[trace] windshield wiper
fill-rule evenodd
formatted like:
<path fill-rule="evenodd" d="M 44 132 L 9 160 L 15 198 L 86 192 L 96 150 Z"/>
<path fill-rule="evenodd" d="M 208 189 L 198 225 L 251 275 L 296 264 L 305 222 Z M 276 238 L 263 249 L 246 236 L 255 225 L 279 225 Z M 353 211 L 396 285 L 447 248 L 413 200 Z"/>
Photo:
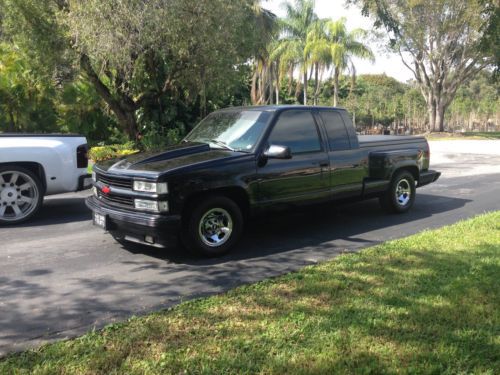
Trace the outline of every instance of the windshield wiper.
<path fill-rule="evenodd" d="M 229 146 L 229 145 L 222 141 L 215 139 L 209 139 L 208 141 L 211 143 L 213 143 L 219 146 L 221 146 L 231 151 L 236 151 L 235 149 Z"/>

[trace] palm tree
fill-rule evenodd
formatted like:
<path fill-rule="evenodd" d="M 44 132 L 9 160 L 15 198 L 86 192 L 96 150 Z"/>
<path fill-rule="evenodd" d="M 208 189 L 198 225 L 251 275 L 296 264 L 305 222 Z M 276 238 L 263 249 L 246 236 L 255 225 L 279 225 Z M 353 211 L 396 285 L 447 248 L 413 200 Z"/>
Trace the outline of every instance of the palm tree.
<path fill-rule="evenodd" d="M 325 38 L 330 50 L 331 61 L 333 65 L 334 91 L 333 104 L 336 107 L 338 103 L 339 81 L 340 76 L 346 69 L 350 68 L 354 78 L 355 72 L 355 68 L 351 57 L 356 57 L 369 60 L 374 61 L 374 55 L 370 48 L 358 40 L 366 37 L 367 32 L 362 29 L 356 29 L 349 32 L 346 27 L 346 18 L 341 18 L 336 21 L 327 21 L 325 24 Z"/>
<path fill-rule="evenodd" d="M 303 82 L 303 93 L 304 104 L 307 104 L 307 96 L 308 76 L 309 60 L 306 51 L 307 37 L 309 33 L 318 19 L 314 11 L 315 0 L 295 0 L 293 5 L 287 2 L 283 5 L 286 11 L 286 17 L 281 22 L 281 26 L 282 34 L 278 44 L 271 54 L 271 59 L 280 61 L 280 71 L 287 70 L 293 72 L 294 68 L 298 68 L 302 74 Z"/>
<path fill-rule="evenodd" d="M 328 20 L 322 19 L 315 22 L 307 36 L 305 51 L 305 55 L 308 57 L 309 65 L 314 72 L 315 84 L 313 95 L 313 105 L 318 105 L 318 98 L 320 90 L 320 85 L 324 72 L 330 67 L 332 62 L 329 43 L 325 31 L 325 26 Z"/>
<path fill-rule="evenodd" d="M 251 99 L 253 104 L 266 104 L 272 102 L 273 90 L 273 79 L 276 74 L 274 68 L 276 64 L 270 58 L 270 50 L 277 35 L 277 20 L 275 15 L 269 11 L 261 7 L 260 1 L 254 1 L 253 9 L 255 18 L 256 28 L 259 34 L 260 46 L 254 58 L 254 64 L 251 89 Z"/>

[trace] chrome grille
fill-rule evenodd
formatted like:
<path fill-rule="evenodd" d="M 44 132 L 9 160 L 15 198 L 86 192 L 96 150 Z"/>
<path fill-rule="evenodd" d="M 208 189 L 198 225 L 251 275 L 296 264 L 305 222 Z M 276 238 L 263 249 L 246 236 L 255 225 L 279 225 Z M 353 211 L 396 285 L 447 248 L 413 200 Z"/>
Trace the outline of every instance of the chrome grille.
<path fill-rule="evenodd" d="M 96 174 L 96 179 L 104 184 L 109 186 L 111 187 L 115 187 L 127 189 L 132 189 L 133 187 L 133 180 L 129 178 L 113 177 L 115 176 L 112 177 L 108 175 Z"/>
<path fill-rule="evenodd" d="M 134 199 L 129 197 L 127 197 L 111 194 L 103 194 L 103 193 L 99 191 L 98 193 L 98 197 L 101 201 L 110 205 L 116 206 L 120 206 L 126 208 L 134 207 Z"/>

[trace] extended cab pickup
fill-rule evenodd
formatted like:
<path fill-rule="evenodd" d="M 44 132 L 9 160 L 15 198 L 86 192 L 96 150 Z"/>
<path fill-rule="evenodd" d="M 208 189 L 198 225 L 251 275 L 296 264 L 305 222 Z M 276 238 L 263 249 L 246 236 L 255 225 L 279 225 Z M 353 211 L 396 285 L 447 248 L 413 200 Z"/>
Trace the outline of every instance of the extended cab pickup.
<path fill-rule="evenodd" d="M 425 138 L 402 136 L 357 136 L 347 112 L 343 109 L 299 106 L 257 106 L 222 110 L 210 114 L 179 144 L 156 154 L 139 154 L 120 160 L 100 164 L 94 167 L 94 195 L 88 198 L 87 205 L 94 213 L 94 223 L 109 231 L 115 238 L 164 248 L 178 233 L 185 248 L 210 257 L 223 254 L 235 245 L 242 232 L 245 218 L 268 210 L 341 199 L 361 199 L 379 197 L 382 205 L 389 212 L 402 213 L 408 211 L 414 204 L 416 189 L 439 179 L 440 173 L 429 169 L 429 147 Z"/>
<path fill-rule="evenodd" d="M 47 135 L 11 134 L 0 134 L 0 224 L 16 224 L 27 220 L 35 214 L 42 205 L 44 196 L 48 195 L 82 190 L 91 186 L 91 180 L 87 170 L 88 162 L 87 153 L 88 149 L 85 137 L 74 135 L 63 135 L 57 134 Z"/>

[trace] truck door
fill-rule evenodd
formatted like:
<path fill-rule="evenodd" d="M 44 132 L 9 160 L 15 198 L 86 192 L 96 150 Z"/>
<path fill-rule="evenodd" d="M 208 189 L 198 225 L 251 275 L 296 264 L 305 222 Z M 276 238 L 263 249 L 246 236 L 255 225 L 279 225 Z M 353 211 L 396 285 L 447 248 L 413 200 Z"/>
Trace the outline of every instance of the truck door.
<path fill-rule="evenodd" d="M 365 170 L 362 153 L 357 145 L 353 145 L 349 136 L 346 125 L 338 111 L 332 110 L 320 110 L 319 115 L 324 125 L 328 139 L 330 171 L 330 183 L 334 197 L 339 198 L 360 195 L 362 191 L 363 182 Z"/>
<path fill-rule="evenodd" d="M 319 129 L 310 110 L 288 110 L 281 113 L 270 134 L 267 141 L 267 145 L 289 146 L 292 155 L 292 159 L 268 159 L 260 162 L 257 170 L 259 185 L 259 200 L 264 204 L 303 202 L 327 199 L 330 197 L 328 154 L 322 141 Z"/>

